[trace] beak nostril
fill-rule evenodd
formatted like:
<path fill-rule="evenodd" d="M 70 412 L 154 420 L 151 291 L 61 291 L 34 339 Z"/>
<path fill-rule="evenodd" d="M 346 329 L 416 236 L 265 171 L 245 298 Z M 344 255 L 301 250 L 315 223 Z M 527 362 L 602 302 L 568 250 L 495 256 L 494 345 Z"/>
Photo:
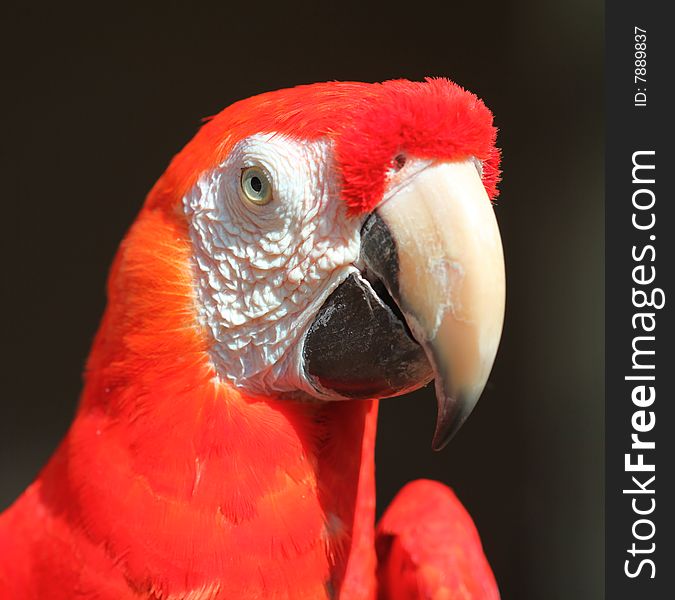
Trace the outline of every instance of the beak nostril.
<path fill-rule="evenodd" d="M 396 155 L 392 162 L 393 170 L 397 172 L 401 170 L 405 165 L 407 160 L 405 154 L 400 154 Z"/>

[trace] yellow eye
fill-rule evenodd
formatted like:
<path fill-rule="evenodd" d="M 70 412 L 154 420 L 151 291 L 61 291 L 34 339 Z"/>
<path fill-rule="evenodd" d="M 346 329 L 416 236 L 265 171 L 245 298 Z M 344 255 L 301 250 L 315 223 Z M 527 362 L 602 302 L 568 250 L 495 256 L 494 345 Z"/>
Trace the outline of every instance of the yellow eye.
<path fill-rule="evenodd" d="M 241 180 L 240 184 L 242 192 L 246 200 L 256 205 L 264 205 L 269 203 L 273 198 L 272 191 L 272 187 L 267 175 L 260 167 L 250 167 L 242 170 Z"/>

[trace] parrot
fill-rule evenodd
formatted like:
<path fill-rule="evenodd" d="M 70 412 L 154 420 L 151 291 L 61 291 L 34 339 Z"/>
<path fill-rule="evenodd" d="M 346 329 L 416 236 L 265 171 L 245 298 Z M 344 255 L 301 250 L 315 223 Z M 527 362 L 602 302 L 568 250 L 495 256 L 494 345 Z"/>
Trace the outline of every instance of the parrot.
<path fill-rule="evenodd" d="M 484 389 L 497 353 L 504 318 L 505 282 L 503 249 L 493 205 L 501 172 L 493 115 L 480 98 L 448 79 L 438 77 L 415 81 L 400 79 L 374 83 L 329 81 L 267 92 L 236 102 L 205 121 L 151 189 L 114 258 L 107 281 L 107 303 L 86 364 L 83 388 L 73 422 L 37 478 L 0 517 L 0 598 L 11 600 L 219 600 L 223 599 L 498 600 L 499 591 L 472 518 L 449 487 L 429 479 L 408 482 L 376 522 L 374 454 L 379 400 L 416 390 L 434 381 L 438 412 L 432 447 L 442 449 L 467 417 Z"/>

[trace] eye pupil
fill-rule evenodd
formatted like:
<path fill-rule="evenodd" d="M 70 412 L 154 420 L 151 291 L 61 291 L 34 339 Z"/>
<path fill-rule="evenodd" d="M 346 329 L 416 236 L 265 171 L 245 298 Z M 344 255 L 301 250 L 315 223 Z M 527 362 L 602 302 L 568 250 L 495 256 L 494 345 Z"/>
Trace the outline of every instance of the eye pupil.
<path fill-rule="evenodd" d="M 257 193 L 260 193 L 263 187 L 262 181 L 261 181 L 259 177 L 255 176 L 250 179 L 250 185 L 253 190 Z"/>

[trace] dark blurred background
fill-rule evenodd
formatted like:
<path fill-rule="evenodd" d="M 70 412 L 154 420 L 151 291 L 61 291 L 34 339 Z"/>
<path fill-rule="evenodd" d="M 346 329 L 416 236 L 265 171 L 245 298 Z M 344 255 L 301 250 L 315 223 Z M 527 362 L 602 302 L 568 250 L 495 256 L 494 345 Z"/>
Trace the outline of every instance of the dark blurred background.
<path fill-rule="evenodd" d="M 2 378 L 0 384 L 0 509 L 8 506 L 37 473 L 64 434 L 75 409 L 85 357 L 103 309 L 106 272 L 118 244 L 154 181 L 206 117 L 236 100 L 271 89 L 324 80 L 376 80 L 446 75 L 479 95 L 495 113 L 503 155 L 503 181 L 497 210 L 507 259 L 508 305 L 503 339 L 489 386 L 471 418 L 446 450 L 435 455 L 429 448 L 435 415 L 432 389 L 383 403 L 377 456 L 380 511 L 408 479 L 431 476 L 452 485 L 475 519 L 505 599 L 598 599 L 603 593 L 603 234 L 602 85 L 603 8 L 599 0 L 503 0 L 491 2 L 335 3 L 319 2 L 160 4 L 123 9 L 119 5 L 70 7 L 57 3 L 1 9 L 2 115 Z"/>

